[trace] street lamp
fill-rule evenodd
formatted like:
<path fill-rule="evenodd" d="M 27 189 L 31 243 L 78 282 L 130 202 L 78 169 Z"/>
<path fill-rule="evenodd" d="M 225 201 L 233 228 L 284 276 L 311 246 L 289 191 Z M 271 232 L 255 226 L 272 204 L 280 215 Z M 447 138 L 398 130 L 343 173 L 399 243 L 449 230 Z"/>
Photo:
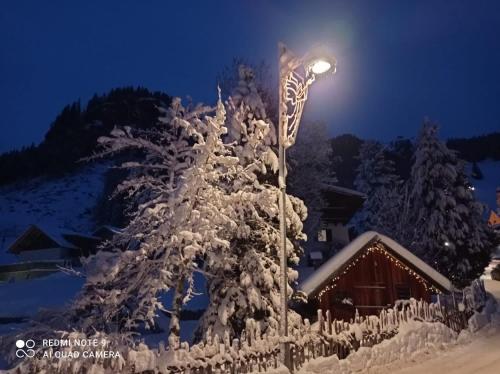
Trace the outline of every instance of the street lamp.
<path fill-rule="evenodd" d="M 281 361 L 291 370 L 291 364 L 289 346 L 287 339 L 288 333 L 288 323 L 287 319 L 288 305 L 287 289 L 288 285 L 287 277 L 286 224 L 286 169 L 285 150 L 295 143 L 304 105 L 307 99 L 308 88 L 315 81 L 316 76 L 323 75 L 328 72 L 335 73 L 336 69 L 336 60 L 321 47 L 317 47 L 300 59 L 289 51 L 283 43 L 279 43 L 279 119 L 278 123 L 279 131 L 279 177 L 278 182 L 280 191 L 279 200 L 280 246 L 281 253 L 280 262 L 280 295 L 281 309 L 280 328 L 281 342 L 280 347 Z"/>

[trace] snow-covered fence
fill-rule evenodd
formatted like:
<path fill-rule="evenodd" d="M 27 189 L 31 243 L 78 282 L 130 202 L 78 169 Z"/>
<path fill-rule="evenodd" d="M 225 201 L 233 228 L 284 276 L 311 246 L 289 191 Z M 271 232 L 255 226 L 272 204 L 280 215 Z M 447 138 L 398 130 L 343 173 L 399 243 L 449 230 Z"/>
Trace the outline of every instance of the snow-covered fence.
<path fill-rule="evenodd" d="M 341 359 L 347 357 L 349 353 L 363 347 L 369 347 L 379 343 L 384 340 L 390 338 L 396 334 L 400 325 L 412 320 L 443 323 L 457 332 L 467 327 L 467 321 L 471 314 L 467 311 L 461 311 L 457 309 L 451 309 L 445 305 L 411 299 L 411 300 L 400 301 L 392 308 L 382 310 L 378 316 L 359 316 L 357 312 L 354 319 L 348 322 L 341 320 L 332 320 L 329 310 L 325 314 L 318 309 L 318 320 L 309 331 L 306 326 L 305 333 L 301 336 L 295 336 L 291 344 L 292 360 L 293 368 L 298 369 L 311 359 L 321 356 L 327 357 L 335 354 Z"/>
<path fill-rule="evenodd" d="M 412 320 L 431 322 L 441 322 L 457 332 L 467 327 L 467 322 L 472 312 L 467 308 L 462 310 L 444 303 L 429 303 L 413 299 L 400 301 L 392 308 L 382 310 L 378 316 L 361 316 L 356 312 L 355 319 L 348 321 L 332 319 L 330 312 L 317 311 L 317 321 L 311 325 L 308 319 L 298 319 L 289 338 L 293 370 L 298 370 L 308 361 L 315 358 L 337 355 L 341 360 L 361 347 L 370 347 L 394 336 L 398 331 L 400 325 Z M 206 342 L 190 347 L 185 343 L 173 353 L 160 347 L 158 362 L 166 364 L 157 366 L 161 373 L 236 373 L 265 372 L 278 366 L 279 348 L 280 338 L 276 335 L 261 334 L 258 323 L 248 323 L 241 339 L 229 341 L 229 337 L 209 336 Z"/>
<path fill-rule="evenodd" d="M 340 360 L 362 347 L 370 347 L 394 336 L 403 324 L 413 320 L 431 322 L 440 322 L 458 332 L 468 326 L 468 318 L 485 304 L 487 296 L 483 286 L 480 282 L 463 292 L 461 301 L 441 297 L 436 304 L 414 299 L 398 301 L 394 307 L 382 310 L 379 315 L 361 316 L 356 312 L 355 317 L 349 321 L 332 319 L 330 312 L 317 311 L 317 321 L 312 325 L 308 319 L 297 318 L 292 325 L 289 338 L 293 370 L 298 370 L 311 359 L 336 355 Z M 27 368 L 51 368 L 47 372 L 62 373 L 75 372 L 79 373 L 94 372 L 116 372 L 116 364 L 120 367 L 120 373 L 148 373 L 210 374 L 214 373 L 242 374 L 254 372 L 265 372 L 278 367 L 280 338 L 277 334 L 263 334 L 258 323 L 252 320 L 247 320 L 246 328 L 243 332 L 240 340 L 208 334 L 204 342 L 191 346 L 182 342 L 177 349 L 169 350 L 161 343 L 157 349 L 149 349 L 144 343 L 129 349 L 123 345 L 120 349 L 123 358 L 117 362 L 110 360 L 85 361 L 77 368 L 61 365 L 62 361 L 41 363 L 25 361 L 12 373 L 30 372 Z"/>
<path fill-rule="evenodd" d="M 166 350 L 160 345 L 156 369 L 162 373 L 195 373 L 199 374 L 220 373 L 248 373 L 257 371 L 262 372 L 278 367 L 279 347 L 279 339 L 278 335 L 261 334 L 258 325 L 247 323 L 247 330 L 243 331 L 241 340 L 237 339 L 230 340 L 228 336 L 222 338 L 217 335 L 208 337 L 205 342 L 190 346 L 183 342 L 178 349 L 174 351 Z"/>

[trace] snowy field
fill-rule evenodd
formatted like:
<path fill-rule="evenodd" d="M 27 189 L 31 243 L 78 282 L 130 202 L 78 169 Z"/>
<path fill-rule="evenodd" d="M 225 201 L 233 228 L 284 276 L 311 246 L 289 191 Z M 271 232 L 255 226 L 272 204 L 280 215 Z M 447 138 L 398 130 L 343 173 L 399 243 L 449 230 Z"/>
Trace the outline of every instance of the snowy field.
<path fill-rule="evenodd" d="M 0 283 L 0 318 L 26 318 L 33 317 L 38 311 L 46 309 L 62 309 L 70 303 L 80 290 L 84 282 L 83 278 L 61 273 L 56 273 L 45 277 L 11 283 Z M 199 295 L 187 303 L 185 309 L 194 311 L 206 309 L 208 302 L 208 298 L 204 293 L 206 286 L 204 277 L 198 272 L 195 276 L 195 288 Z M 161 312 L 156 322 L 163 331 L 144 335 L 145 343 L 152 348 L 157 348 L 160 341 L 165 342 L 168 332 L 169 318 Z M 190 342 L 199 321 L 186 320 L 181 322 L 181 340 Z M 17 331 L 26 327 L 25 323 L 0 324 L 0 336 Z M 161 297 L 166 306 L 170 306 L 172 302 L 172 296 L 170 292 Z"/>
<path fill-rule="evenodd" d="M 70 276 L 63 273 L 56 273 L 46 277 L 10 283 L 0 283 L 0 317 L 30 317 L 37 313 L 40 309 L 60 309 L 70 302 L 82 287 L 84 279 L 80 277 Z"/>

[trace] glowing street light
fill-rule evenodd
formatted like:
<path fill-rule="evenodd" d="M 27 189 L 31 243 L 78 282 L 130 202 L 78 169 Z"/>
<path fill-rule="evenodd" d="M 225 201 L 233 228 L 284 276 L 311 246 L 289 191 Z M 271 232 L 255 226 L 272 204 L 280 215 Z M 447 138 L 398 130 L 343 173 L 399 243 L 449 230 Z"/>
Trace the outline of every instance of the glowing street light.
<path fill-rule="evenodd" d="M 286 224 L 286 211 L 285 207 L 286 197 L 286 164 L 285 153 L 286 149 L 294 144 L 302 115 L 304 105 L 307 100 L 308 88 L 315 80 L 317 76 L 324 75 L 329 72 L 336 73 L 336 59 L 320 47 L 314 48 L 302 58 L 298 58 L 289 51 L 284 44 L 279 43 L 279 119 L 278 123 L 279 131 L 279 177 L 278 181 L 280 190 L 279 199 L 280 245 L 280 298 L 281 310 L 280 327 L 281 343 L 280 347 L 281 359 L 285 366 L 291 369 L 291 363 L 287 339 L 288 333 L 288 301 L 287 290 L 288 286 L 287 275 Z"/>
<path fill-rule="evenodd" d="M 316 60 L 310 67 L 312 73 L 317 74 L 322 74 L 330 70 L 331 66 L 331 65 L 328 61 L 322 60 Z"/>

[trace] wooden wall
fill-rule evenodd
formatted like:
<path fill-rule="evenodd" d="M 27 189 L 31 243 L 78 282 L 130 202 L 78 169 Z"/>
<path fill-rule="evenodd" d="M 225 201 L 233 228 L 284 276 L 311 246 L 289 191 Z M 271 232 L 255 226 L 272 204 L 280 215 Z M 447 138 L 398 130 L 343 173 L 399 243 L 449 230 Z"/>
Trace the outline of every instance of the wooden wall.
<path fill-rule="evenodd" d="M 320 298 L 318 306 L 325 311 L 330 310 L 334 318 L 348 320 L 354 316 L 356 308 L 361 316 L 371 314 L 378 315 L 381 309 L 393 306 L 396 300 L 401 299 L 415 298 L 430 302 L 431 298 L 431 293 L 409 273 L 392 262 L 382 252 L 368 252 L 364 249 L 359 255 L 359 261 L 344 274 L 340 273 L 340 278 L 333 289 L 326 291 Z M 352 299 L 352 305 L 345 303 L 346 299 Z M 367 256 L 362 257 L 363 253 Z"/>

